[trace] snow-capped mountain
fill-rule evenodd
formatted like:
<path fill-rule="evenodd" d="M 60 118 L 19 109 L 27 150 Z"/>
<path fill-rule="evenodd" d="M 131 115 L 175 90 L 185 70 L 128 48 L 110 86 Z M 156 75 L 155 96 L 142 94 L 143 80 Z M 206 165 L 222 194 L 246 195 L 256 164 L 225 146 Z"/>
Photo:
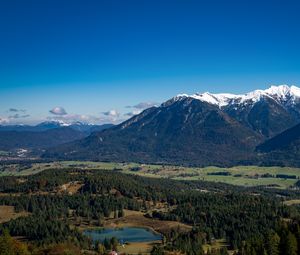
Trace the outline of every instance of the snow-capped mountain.
<path fill-rule="evenodd" d="M 300 106 L 299 102 L 300 94 L 300 89 L 294 86 L 280 85 L 282 86 L 273 86 L 265 90 L 257 90 L 243 95 L 207 93 L 191 95 L 179 95 L 169 100 L 157 107 L 148 108 L 141 113 L 112 128 L 93 133 L 84 139 L 50 149 L 43 156 L 47 158 L 76 159 L 83 159 L 115 161 L 159 162 L 167 163 L 205 165 L 221 165 L 242 164 L 255 161 L 255 147 L 269 138 L 282 132 L 300 122 Z"/>
<path fill-rule="evenodd" d="M 169 105 L 177 101 L 188 99 L 198 100 L 202 102 L 207 103 L 216 107 L 241 123 L 266 137 L 271 137 L 278 134 L 284 130 L 300 122 L 300 88 L 293 86 L 281 85 L 279 86 L 272 86 L 265 90 L 256 90 L 243 95 L 237 94 L 215 94 L 207 92 L 203 93 L 198 93 L 191 95 L 181 94 L 168 101 L 165 105 Z"/>
<path fill-rule="evenodd" d="M 197 93 L 192 95 L 182 94 L 178 95 L 173 99 L 180 100 L 187 97 L 195 99 L 212 104 L 216 105 L 220 108 L 223 108 L 229 105 L 241 105 L 250 104 L 252 105 L 256 103 L 265 98 L 269 98 L 274 100 L 281 104 L 287 105 L 291 105 L 299 102 L 300 98 L 300 88 L 293 86 L 289 87 L 288 85 L 281 85 L 277 86 L 272 86 L 265 90 L 257 90 L 244 94 L 245 95 L 224 93 L 214 94 L 209 92 L 201 93 Z"/>
<path fill-rule="evenodd" d="M 50 121 L 45 121 L 35 126 L 38 127 L 39 127 L 47 129 L 57 128 L 62 127 L 66 127 L 72 125 L 61 120 L 52 120 Z"/>

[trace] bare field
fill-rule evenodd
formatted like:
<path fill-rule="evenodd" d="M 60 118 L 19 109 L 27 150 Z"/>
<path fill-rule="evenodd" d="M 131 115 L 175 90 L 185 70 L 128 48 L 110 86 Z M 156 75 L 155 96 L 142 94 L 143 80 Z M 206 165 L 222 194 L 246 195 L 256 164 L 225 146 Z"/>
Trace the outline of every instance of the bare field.
<path fill-rule="evenodd" d="M 13 219 L 15 219 L 22 216 L 27 216 L 30 214 L 27 212 L 22 212 L 16 213 L 14 207 L 12 206 L 7 206 L 4 205 L 0 206 L 0 223 L 8 222 L 9 221 Z"/>
<path fill-rule="evenodd" d="M 70 195 L 77 193 L 79 190 L 83 185 L 82 183 L 76 181 L 74 182 L 70 182 L 62 185 L 58 188 L 57 193 L 68 193 Z"/>

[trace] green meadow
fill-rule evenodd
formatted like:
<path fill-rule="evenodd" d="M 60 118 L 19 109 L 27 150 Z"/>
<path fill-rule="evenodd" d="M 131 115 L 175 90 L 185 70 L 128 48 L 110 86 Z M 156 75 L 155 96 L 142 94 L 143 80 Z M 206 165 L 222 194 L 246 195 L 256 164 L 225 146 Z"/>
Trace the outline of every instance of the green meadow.
<path fill-rule="evenodd" d="M 234 185 L 247 186 L 271 186 L 284 189 L 291 187 L 300 179 L 300 168 L 282 167 L 270 167 L 248 166 L 238 166 L 227 168 L 213 167 L 215 166 L 201 168 L 163 165 L 158 165 L 131 163 L 96 162 L 87 161 L 60 161 L 62 162 L 40 163 L 35 163 L 27 165 L 15 164 L 0 166 L 0 176 L 23 176 L 35 174 L 48 169 L 54 169 L 77 168 L 90 170 L 91 169 L 119 171 L 129 174 L 158 178 L 167 178 L 179 180 L 198 180 L 216 182 L 220 182 Z M 276 178 L 276 175 L 287 175 L 289 178 Z M 292 180 L 291 176 L 297 177 Z"/>

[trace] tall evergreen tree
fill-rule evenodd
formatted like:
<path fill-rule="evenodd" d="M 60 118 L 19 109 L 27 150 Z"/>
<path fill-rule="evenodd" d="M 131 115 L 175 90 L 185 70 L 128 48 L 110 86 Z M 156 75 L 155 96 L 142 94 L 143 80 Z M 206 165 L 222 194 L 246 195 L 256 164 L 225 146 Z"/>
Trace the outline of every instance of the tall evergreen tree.
<path fill-rule="evenodd" d="M 278 234 L 273 232 L 269 232 L 271 233 L 268 233 L 266 243 L 266 250 L 268 255 L 279 255 L 279 250 L 280 238 Z"/>

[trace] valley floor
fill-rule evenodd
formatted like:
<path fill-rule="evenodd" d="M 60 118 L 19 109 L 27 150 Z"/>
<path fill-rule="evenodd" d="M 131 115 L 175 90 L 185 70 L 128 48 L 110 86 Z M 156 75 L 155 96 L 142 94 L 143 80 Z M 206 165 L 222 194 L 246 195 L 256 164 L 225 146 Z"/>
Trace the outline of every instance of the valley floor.
<path fill-rule="evenodd" d="M 294 188 L 295 183 L 300 179 L 300 168 L 284 167 L 271 167 L 249 166 L 238 166 L 227 168 L 213 167 L 215 166 L 201 168 L 195 167 L 186 167 L 167 165 L 157 165 L 130 163 L 113 163 L 99 162 L 77 161 L 59 161 L 61 162 L 43 163 L 35 163 L 20 167 L 20 164 L 7 164 L 0 166 L 0 176 L 25 176 L 35 174 L 48 169 L 77 168 L 89 170 L 89 169 L 104 170 L 117 170 L 127 174 L 132 174 L 146 177 L 163 178 L 167 178 L 179 180 L 194 180 L 218 182 L 241 186 L 251 187 L 256 186 L 264 186 L 282 189 Z"/>

